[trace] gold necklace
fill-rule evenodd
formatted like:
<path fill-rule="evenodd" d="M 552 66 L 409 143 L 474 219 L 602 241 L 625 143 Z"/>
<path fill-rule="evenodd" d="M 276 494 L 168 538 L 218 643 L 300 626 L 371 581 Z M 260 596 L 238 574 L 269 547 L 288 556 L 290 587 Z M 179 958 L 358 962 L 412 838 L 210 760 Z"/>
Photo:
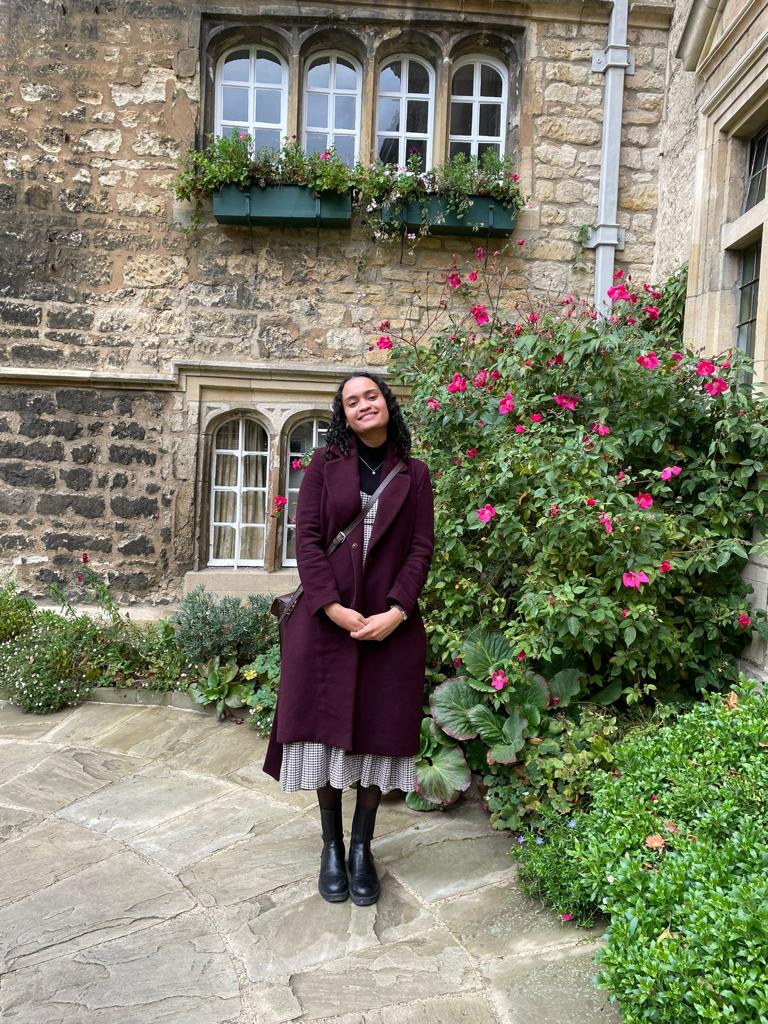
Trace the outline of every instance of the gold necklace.
<path fill-rule="evenodd" d="M 378 470 L 383 466 L 385 460 L 382 460 L 379 466 L 375 468 L 371 467 L 369 463 L 365 460 L 361 454 L 358 455 L 360 459 L 367 467 L 371 473 L 375 475 Z"/>

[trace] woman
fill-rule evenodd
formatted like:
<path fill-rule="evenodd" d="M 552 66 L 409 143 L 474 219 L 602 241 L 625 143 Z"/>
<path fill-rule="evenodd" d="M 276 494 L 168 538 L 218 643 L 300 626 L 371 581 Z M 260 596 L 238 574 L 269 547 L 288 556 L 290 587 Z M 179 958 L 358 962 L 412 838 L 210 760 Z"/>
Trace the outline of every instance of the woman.
<path fill-rule="evenodd" d="M 325 450 L 316 450 L 302 480 L 296 511 L 297 562 L 304 591 L 284 630 L 279 697 L 264 768 L 286 791 L 317 789 L 323 840 L 318 888 L 324 899 L 334 902 L 350 897 L 358 905 L 373 904 L 379 896 L 379 883 L 370 848 L 381 793 L 396 788 L 413 791 L 422 717 L 426 640 L 417 600 L 428 574 L 434 543 L 433 498 L 427 465 L 410 457 L 410 435 L 395 397 L 381 377 L 356 372 L 344 378 L 334 397 Z M 325 552 L 332 539 L 349 525 L 385 477 L 402 459 L 403 464 L 364 519 L 328 559 Z M 347 874 L 341 812 L 342 790 L 358 781 Z"/>

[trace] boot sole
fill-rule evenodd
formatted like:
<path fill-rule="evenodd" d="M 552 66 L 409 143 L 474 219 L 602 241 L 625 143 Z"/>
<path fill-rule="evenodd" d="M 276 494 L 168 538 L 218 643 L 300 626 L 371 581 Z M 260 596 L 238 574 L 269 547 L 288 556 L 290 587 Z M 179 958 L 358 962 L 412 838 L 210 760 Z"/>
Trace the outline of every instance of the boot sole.
<path fill-rule="evenodd" d="M 373 896 L 362 897 L 350 894 L 353 904 L 360 906 L 366 906 L 371 905 L 377 902 L 380 894 L 380 890 Z"/>
<path fill-rule="evenodd" d="M 326 893 L 321 890 L 317 890 L 323 899 L 329 902 L 341 902 L 346 901 L 349 897 L 349 892 L 337 893 Z"/>

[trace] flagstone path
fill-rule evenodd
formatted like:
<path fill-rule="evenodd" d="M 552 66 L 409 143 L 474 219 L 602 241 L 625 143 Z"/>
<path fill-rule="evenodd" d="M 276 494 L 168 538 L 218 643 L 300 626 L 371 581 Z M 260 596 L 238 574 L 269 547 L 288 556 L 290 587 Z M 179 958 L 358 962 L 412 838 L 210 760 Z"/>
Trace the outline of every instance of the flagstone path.
<path fill-rule="evenodd" d="M 492 832 L 479 802 L 466 799 L 444 814 L 408 811 L 400 795 L 383 798 L 373 848 L 382 882 L 382 898 L 373 907 L 326 903 L 315 890 L 321 841 L 314 792 L 288 795 L 260 770 L 265 744 L 247 725 L 218 724 L 212 716 L 172 708 L 91 703 L 50 716 L 31 716 L 0 702 L 0 1019 L 9 1024 L 281 1024 L 297 1020 L 354 1024 L 615 1024 L 620 1015 L 591 981 L 598 933 L 560 924 L 553 913 L 518 890 L 509 833 Z M 344 802 L 348 829 L 354 798 L 348 791 Z"/>

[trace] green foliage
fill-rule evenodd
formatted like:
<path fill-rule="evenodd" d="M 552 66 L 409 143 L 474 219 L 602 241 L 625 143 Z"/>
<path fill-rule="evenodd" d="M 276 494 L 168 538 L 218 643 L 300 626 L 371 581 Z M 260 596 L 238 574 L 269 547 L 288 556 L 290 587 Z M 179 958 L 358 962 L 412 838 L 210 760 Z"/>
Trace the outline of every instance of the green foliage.
<path fill-rule="evenodd" d="M 0 676 L 10 691 L 10 701 L 23 711 L 41 714 L 57 711 L 69 705 L 75 705 L 85 700 L 97 674 L 94 653 L 98 647 L 100 635 L 99 626 L 86 616 L 74 617 L 62 616 L 50 611 L 36 612 L 31 628 L 0 642 Z"/>
<path fill-rule="evenodd" d="M 453 269 L 436 293 L 416 297 L 414 319 L 392 333 L 395 378 L 411 389 L 410 414 L 418 449 L 433 471 L 437 544 L 431 574 L 422 597 L 430 646 L 431 672 L 448 675 L 459 652 L 471 663 L 475 653 L 465 646 L 469 623 L 507 642 L 503 659 L 488 657 L 488 673 L 502 668 L 511 679 L 519 658 L 547 677 L 564 668 L 582 674 L 581 698 L 598 703 L 678 698 L 710 689 L 727 689 L 736 679 L 735 661 L 754 630 L 768 638 L 766 612 L 747 606 L 750 584 L 742 578 L 754 529 L 766 530 L 765 450 L 768 443 L 768 404 L 741 381 L 746 360 L 740 353 L 722 354 L 708 367 L 697 353 L 671 347 L 676 328 L 660 316 L 664 292 L 631 284 L 617 294 L 611 320 L 599 320 L 570 296 L 556 306 L 504 305 L 511 285 L 481 248 L 469 274 Z"/>
<path fill-rule="evenodd" d="M 688 267 L 687 263 L 678 268 L 662 285 L 655 289 L 660 294 L 657 300 L 659 312 L 659 328 L 670 341 L 676 343 L 682 339 L 683 331 L 688 278 Z"/>
<path fill-rule="evenodd" d="M 614 748 L 615 772 L 597 771 L 590 776 L 590 807 L 567 820 L 550 813 L 520 846 L 521 874 L 528 889 L 552 904 L 559 911 L 586 923 L 602 912 L 611 916 L 606 948 L 600 955 L 600 985 L 610 989 L 621 1005 L 627 1024 L 698 1024 L 703 1021 L 749 1024 L 768 1019 L 768 929 L 764 910 L 768 896 L 768 811 L 764 797 L 768 782 L 768 700 L 751 690 L 742 677 L 739 694 L 712 695 L 667 725 L 635 730 Z"/>
<path fill-rule="evenodd" d="M 33 626 L 35 611 L 34 602 L 19 595 L 14 581 L 10 579 L 0 580 L 0 643 L 28 631 Z"/>
<path fill-rule="evenodd" d="M 245 702 L 250 709 L 250 725 L 255 728 L 258 734 L 265 737 L 269 735 L 272 726 L 280 677 L 280 643 L 275 643 L 262 654 L 257 656 L 252 663 L 243 667 L 240 674 L 242 678 L 252 683 L 255 688 Z"/>
<path fill-rule="evenodd" d="M 244 605 L 237 596 L 226 596 L 218 600 L 201 585 L 184 597 L 179 609 L 170 618 L 176 627 L 175 642 L 183 655 L 190 663 L 199 664 L 218 657 L 221 662 L 233 661 L 240 665 L 245 665 L 277 643 L 277 625 L 269 610 L 272 598 L 265 595 L 250 595 Z"/>
<path fill-rule="evenodd" d="M 406 794 L 406 803 L 412 810 L 433 810 L 444 807 L 456 801 L 471 783 L 471 772 L 460 746 L 440 729 L 432 718 L 427 717 L 422 720 L 420 738 L 420 749 L 416 764 L 417 772 L 416 792 Z"/>
<path fill-rule="evenodd" d="M 195 702 L 205 706 L 215 704 L 217 718 L 222 719 L 226 713 L 226 709 L 238 709 L 245 705 L 251 689 L 247 684 L 235 681 L 240 669 L 234 660 L 221 665 L 218 657 L 214 657 L 204 665 L 199 666 L 199 680 L 188 688 L 188 692 Z"/>

